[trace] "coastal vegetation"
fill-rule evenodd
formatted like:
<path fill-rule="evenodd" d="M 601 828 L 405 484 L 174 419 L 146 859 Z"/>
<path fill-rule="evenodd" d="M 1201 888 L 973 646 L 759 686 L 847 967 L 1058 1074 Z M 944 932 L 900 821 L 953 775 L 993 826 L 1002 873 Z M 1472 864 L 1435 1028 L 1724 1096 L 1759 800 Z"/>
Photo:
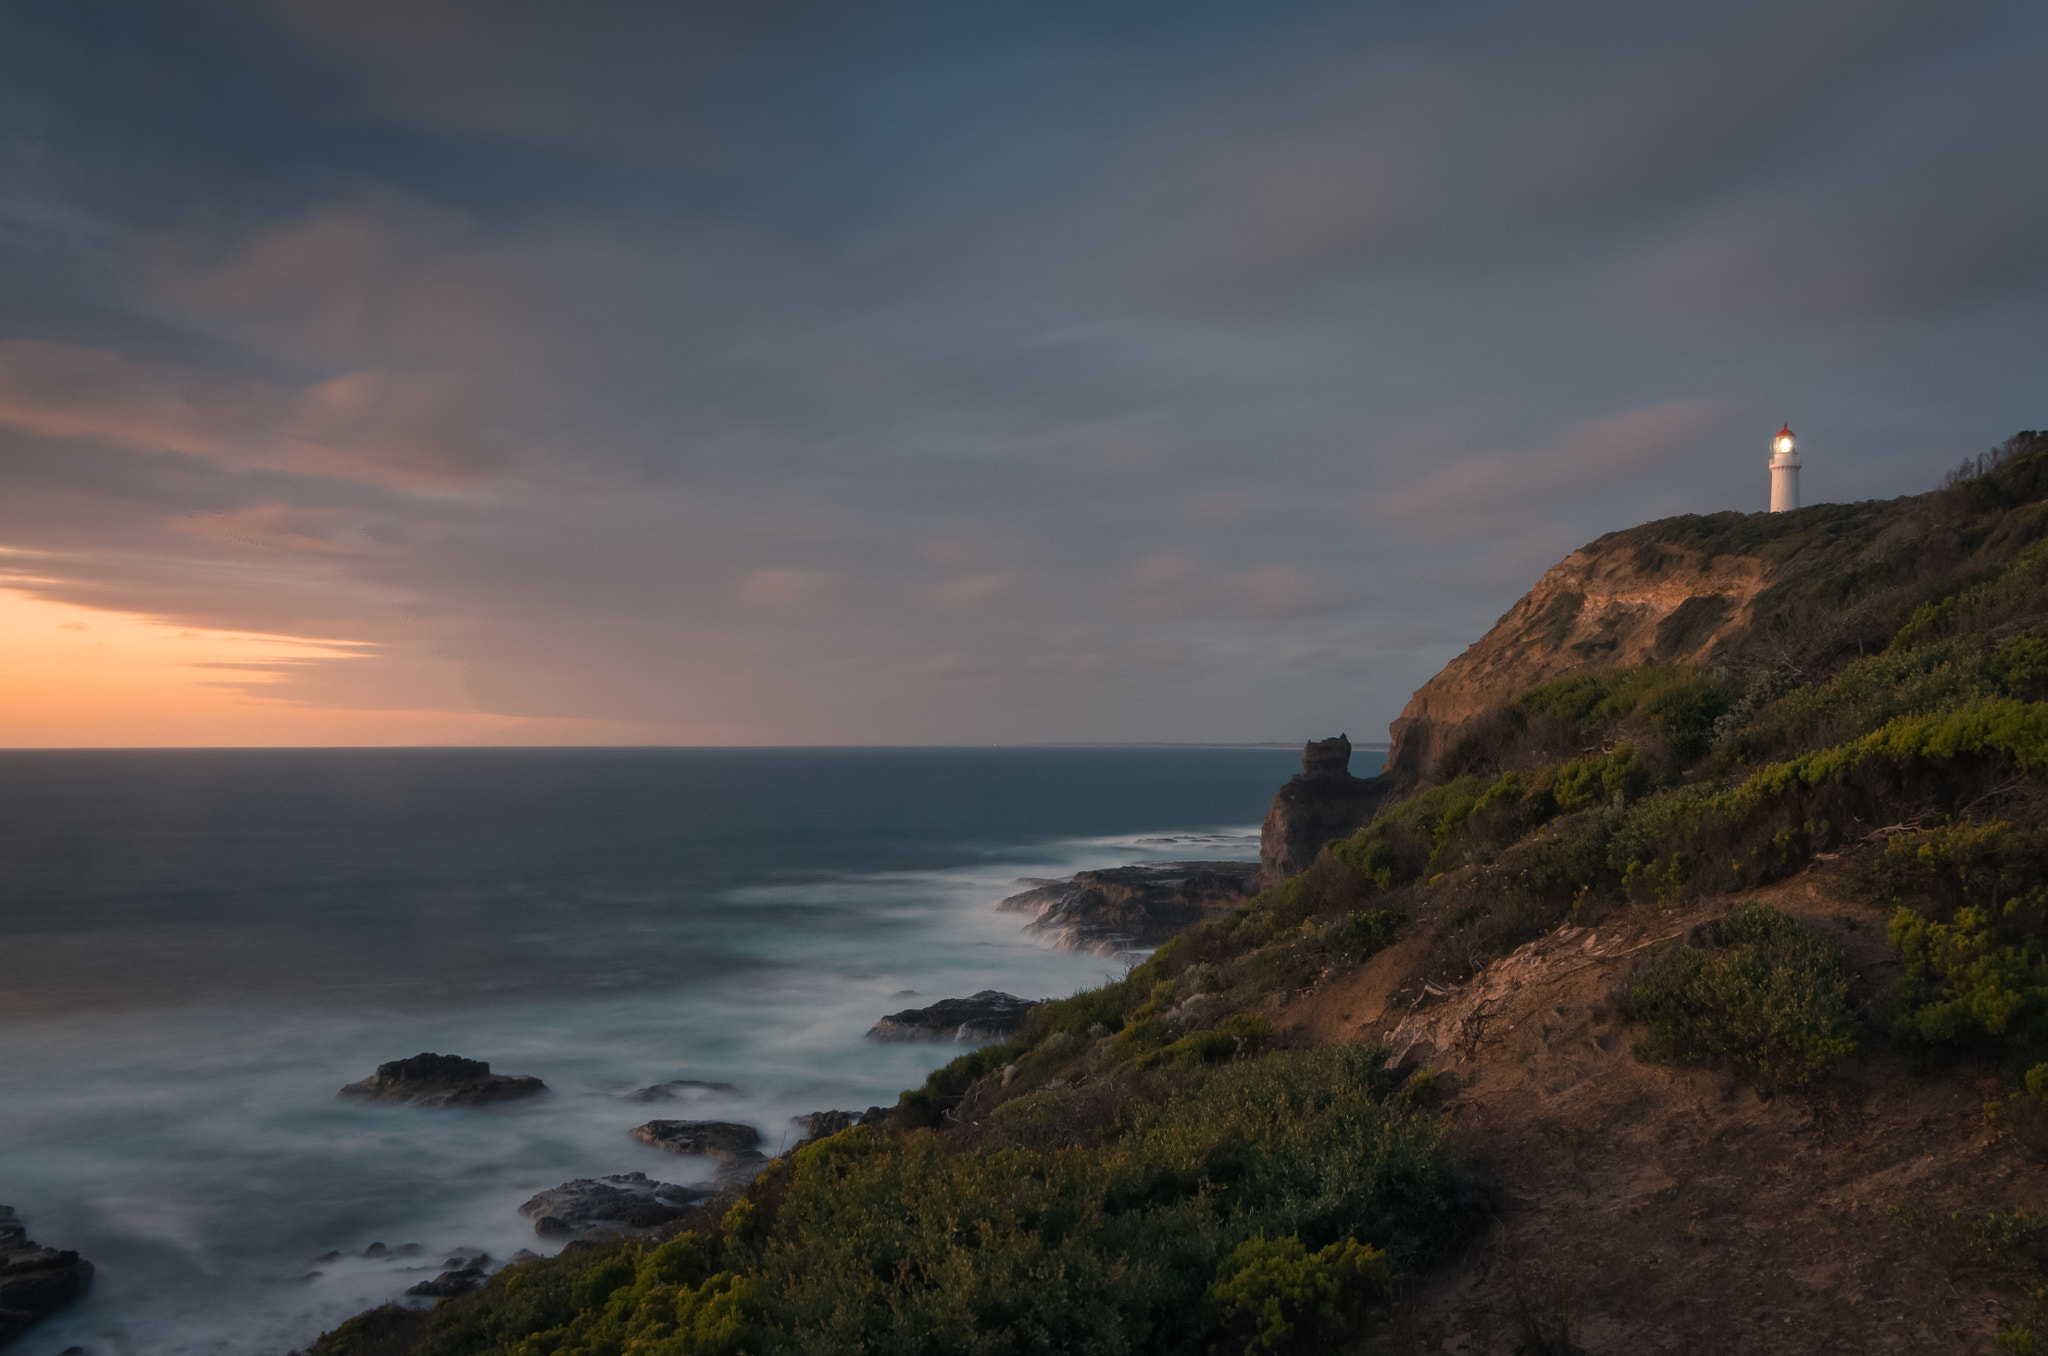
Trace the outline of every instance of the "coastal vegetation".
<path fill-rule="evenodd" d="M 1409 1286 L 1474 1236 L 1489 1212 L 1488 1190 L 1440 1109 L 1444 1080 L 1383 1044 L 1396 1018 L 1342 1040 L 1312 1040 L 1282 1023 L 1290 1002 L 1362 976 L 1411 1011 L 1542 938 L 1632 928 L 1645 937 L 1613 1000 L 1639 1060 L 1729 1072 L 1767 1094 L 1818 1095 L 1845 1060 L 1897 1055 L 1903 1078 L 1964 1063 L 1991 1082 L 1990 1121 L 2047 1140 L 2048 1086 L 2048 436 L 2025 433 L 1928 496 L 1882 504 L 1667 520 L 1594 544 L 1648 576 L 1704 554 L 1759 559 L 1768 579 L 1739 625 L 1724 605 L 1670 612 L 1674 653 L 1723 635 L 1709 662 L 1604 665 L 1595 652 L 1576 671 L 1504 693 L 1351 834 L 1327 844 L 1307 869 L 1165 943 L 1118 981 L 1035 1007 L 1013 1039 L 964 1054 L 903 1095 L 889 1120 L 808 1143 L 744 1190 L 654 1239 L 588 1247 L 507 1267 L 480 1290 L 427 1311 L 377 1310 L 320 1339 L 322 1356 L 787 1352 L 1275 1352 L 1367 1349 Z M 1818 866 L 1831 869 L 1846 901 L 1876 914 L 1896 980 L 1880 994 L 1811 923 L 1752 896 Z M 2003 1284 L 2040 1289 L 2034 1214 L 1933 1214 L 1901 1206 L 1892 1217 L 2001 1261 Z M 2003 1320 L 2006 1350 L 2038 1350 L 2038 1296 Z M 1664 920 L 1705 910 L 1712 921 L 1664 933 Z"/>

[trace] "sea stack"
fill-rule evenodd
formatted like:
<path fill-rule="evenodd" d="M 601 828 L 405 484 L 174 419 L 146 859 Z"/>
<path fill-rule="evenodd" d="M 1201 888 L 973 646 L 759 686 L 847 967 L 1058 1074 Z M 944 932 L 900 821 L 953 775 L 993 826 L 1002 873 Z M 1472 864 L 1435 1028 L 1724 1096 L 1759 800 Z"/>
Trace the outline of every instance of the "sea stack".
<path fill-rule="evenodd" d="M 1262 827 L 1260 887 L 1269 888 L 1308 867 L 1326 841 L 1349 835 L 1368 821 L 1389 789 L 1390 779 L 1383 774 L 1366 780 L 1352 776 L 1348 768 L 1352 747 L 1346 733 L 1303 745 L 1303 771 L 1288 781 L 1275 796 Z"/>

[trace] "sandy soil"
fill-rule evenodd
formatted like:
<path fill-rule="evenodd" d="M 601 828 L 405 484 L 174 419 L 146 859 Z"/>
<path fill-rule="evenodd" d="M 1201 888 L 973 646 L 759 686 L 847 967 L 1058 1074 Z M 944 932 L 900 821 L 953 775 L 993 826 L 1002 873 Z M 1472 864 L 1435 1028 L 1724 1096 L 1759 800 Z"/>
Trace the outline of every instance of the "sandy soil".
<path fill-rule="evenodd" d="M 2048 1210 L 2048 1172 L 1985 1122 L 1982 1070 L 1911 1074 L 1874 1028 L 1859 1055 L 1812 1089 L 1765 1098 L 1727 1073 L 1640 1064 L 1629 1051 L 1639 1032 L 1621 1013 L 1618 995 L 1693 928 L 1735 906 L 1731 898 L 1680 915 L 1638 911 L 1591 928 L 1561 928 L 1441 994 L 1414 982 L 1421 942 L 1411 940 L 1288 1004 L 1278 1016 L 1278 1036 L 1289 1043 L 1374 1037 L 1435 1071 L 1441 1102 L 1475 1168 L 1492 1183 L 1493 1218 L 1461 1255 L 1414 1281 L 1388 1350 L 1505 1355 L 1525 1350 L 1532 1322 L 1553 1336 L 1568 1322 L 1573 1346 L 1588 1353 L 1991 1352 L 2000 1320 L 2022 1311 L 2021 1291 L 1900 1218 L 1900 1207 L 1930 1211 Z M 1883 939 L 1883 917 L 1854 903 L 1823 868 L 1754 895 L 1796 914 L 1842 946 L 1859 975 L 1859 996 L 1880 1028 L 1897 967 Z"/>

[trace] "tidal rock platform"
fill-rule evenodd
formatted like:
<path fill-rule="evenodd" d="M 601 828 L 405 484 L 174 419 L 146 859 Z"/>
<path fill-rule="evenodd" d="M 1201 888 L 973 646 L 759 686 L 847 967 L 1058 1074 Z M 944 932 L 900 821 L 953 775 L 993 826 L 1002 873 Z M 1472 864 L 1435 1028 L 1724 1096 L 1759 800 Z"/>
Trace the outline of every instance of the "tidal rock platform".
<path fill-rule="evenodd" d="M 85 1294 L 95 1273 L 92 1264 L 73 1251 L 45 1247 L 27 1238 L 26 1230 L 12 1207 L 0 1206 L 0 1346 L 8 1345 L 42 1319 L 74 1303 Z"/>
<path fill-rule="evenodd" d="M 1026 1015 L 1043 1000 L 1028 1000 L 994 990 L 984 990 L 967 998 L 943 1000 L 924 1008 L 903 1010 L 880 1018 L 866 1034 L 869 1040 L 884 1041 L 947 1040 L 965 1044 L 984 1044 L 1000 1041 L 1016 1031 Z"/>
<path fill-rule="evenodd" d="M 1078 873 L 1066 881 L 1029 881 L 1033 888 L 1001 900 L 998 909 L 1036 914 L 1023 929 L 1057 949 L 1105 955 L 1158 946 L 1196 922 L 1237 906 L 1257 888 L 1261 866 L 1251 861 L 1149 863 Z"/>

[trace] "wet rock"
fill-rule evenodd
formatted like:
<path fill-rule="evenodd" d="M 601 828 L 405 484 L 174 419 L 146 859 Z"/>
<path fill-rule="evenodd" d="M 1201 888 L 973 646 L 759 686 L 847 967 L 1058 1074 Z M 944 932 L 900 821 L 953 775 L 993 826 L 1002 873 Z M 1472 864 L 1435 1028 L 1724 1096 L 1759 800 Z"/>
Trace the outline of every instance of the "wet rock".
<path fill-rule="evenodd" d="M 676 1079 L 641 1088 L 625 1095 L 623 1100 L 639 1103 L 652 1103 L 682 1100 L 698 1094 L 735 1094 L 738 1090 L 732 1083 L 691 1079 Z"/>
<path fill-rule="evenodd" d="M 921 1009 L 910 1009 L 882 1017 L 866 1034 L 868 1039 L 880 1041 L 949 1040 L 960 1043 L 985 1044 L 1004 1039 L 1016 1030 L 1028 1012 L 1042 1000 L 1026 1000 L 990 989 L 964 999 L 947 999 Z"/>
<path fill-rule="evenodd" d="M 756 1152 L 760 1143 L 760 1133 L 750 1125 L 718 1121 L 654 1120 L 635 1128 L 630 1133 L 638 1141 L 679 1154 L 708 1157 L 722 1163 L 744 1154 Z"/>
<path fill-rule="evenodd" d="M 710 1194 L 706 1189 L 655 1181 L 642 1172 L 591 1179 L 577 1179 L 536 1195 L 517 1208 L 520 1216 L 533 1220 L 536 1234 L 548 1238 L 607 1238 L 658 1227 L 682 1215 L 687 1209 Z"/>
<path fill-rule="evenodd" d="M 1269 888 L 1306 869 L 1329 840 L 1348 836 L 1369 821 L 1394 784 L 1386 774 L 1367 779 L 1353 777 L 1348 770 L 1352 746 L 1345 734 L 1304 744 L 1303 772 L 1288 781 L 1275 796 L 1262 827 L 1259 888 Z"/>
<path fill-rule="evenodd" d="M 450 1298 L 464 1294 L 481 1286 L 485 1279 L 485 1272 L 481 1266 L 470 1266 L 457 1270 L 444 1271 L 432 1280 L 420 1282 L 404 1291 L 405 1296 L 412 1297 Z"/>
<path fill-rule="evenodd" d="M 93 1265 L 74 1251 L 47 1248 L 27 1238 L 25 1229 L 12 1207 L 0 1206 L 0 1346 L 15 1340 L 37 1322 L 77 1301 L 87 1291 L 94 1273 Z"/>
<path fill-rule="evenodd" d="M 1023 929 L 1058 949 L 1104 955 L 1158 946 L 1199 920 L 1235 908 L 1256 889 L 1261 865 L 1248 862 L 1174 862 L 1145 864 L 1078 873 L 1067 881 L 1033 881 L 1034 888 L 1001 900 L 998 909 L 1031 912 L 1037 916 Z"/>
<path fill-rule="evenodd" d="M 410 1058 L 381 1064 L 372 1076 L 346 1086 L 336 1095 L 342 1099 L 431 1107 L 478 1105 L 533 1096 L 547 1090 L 539 1077 L 491 1073 L 489 1063 L 451 1055 L 424 1053 Z"/>

